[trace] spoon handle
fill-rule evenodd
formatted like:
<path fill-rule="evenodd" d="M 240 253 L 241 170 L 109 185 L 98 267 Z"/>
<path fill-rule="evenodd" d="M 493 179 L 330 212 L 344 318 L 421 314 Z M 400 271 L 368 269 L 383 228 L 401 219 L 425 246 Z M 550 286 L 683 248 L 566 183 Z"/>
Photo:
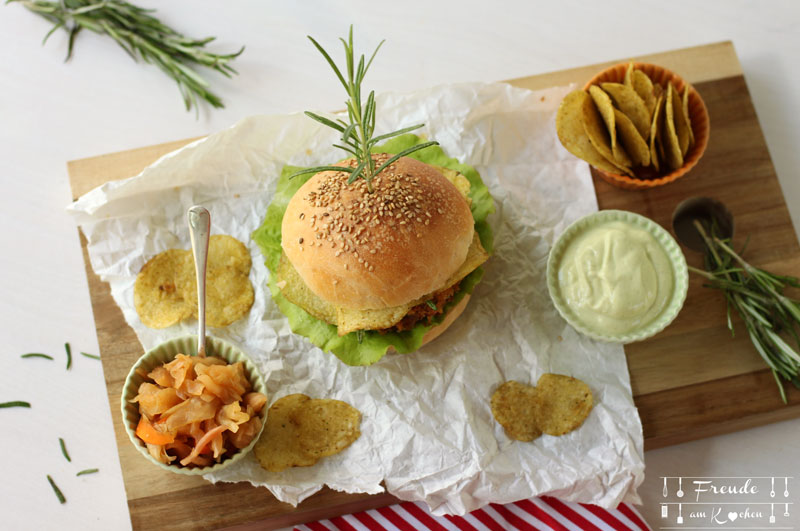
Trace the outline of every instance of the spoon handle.
<path fill-rule="evenodd" d="M 187 215 L 196 274 L 198 313 L 198 356 L 202 357 L 206 355 L 205 341 L 206 313 L 205 309 L 206 293 L 206 273 L 210 226 L 210 215 L 207 209 L 201 206 L 192 206 L 188 211 Z"/>

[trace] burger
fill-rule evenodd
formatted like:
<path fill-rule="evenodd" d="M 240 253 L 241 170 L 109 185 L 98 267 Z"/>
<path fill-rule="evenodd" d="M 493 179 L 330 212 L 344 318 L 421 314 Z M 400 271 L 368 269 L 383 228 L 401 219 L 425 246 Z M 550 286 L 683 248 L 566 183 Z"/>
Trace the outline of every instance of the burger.
<path fill-rule="evenodd" d="M 292 330 L 351 365 L 370 365 L 388 352 L 411 353 L 440 335 L 464 311 L 471 293 L 484 272 L 480 266 L 488 259 L 493 240 L 486 218 L 495 206 L 476 170 L 447 157 L 437 145 L 414 153 L 414 158 L 401 157 L 368 182 L 362 179 L 348 184 L 350 172 L 329 170 L 306 177 L 287 178 L 298 168 L 285 167 L 263 225 L 253 235 L 264 253 L 271 274 L 269 285 L 274 301 L 288 318 Z M 382 147 L 395 152 L 423 141 L 415 135 L 402 135 Z M 373 156 L 378 165 L 390 156 L 385 153 Z M 343 168 L 357 164 L 350 158 L 337 164 Z"/>
<path fill-rule="evenodd" d="M 422 124 L 374 137 L 376 103 L 373 91 L 363 103 L 361 83 L 380 45 L 369 60 L 354 58 L 352 26 L 347 40 L 343 39 L 347 68 L 344 74 L 315 39 L 308 37 L 331 66 L 350 97 L 347 104 L 349 122 L 306 112 L 309 117 L 340 133 L 338 147 L 355 156 L 333 165 L 313 168 L 285 167 L 261 228 L 254 233 L 270 271 L 269 287 L 274 301 L 289 320 L 292 330 L 351 365 L 370 365 L 389 352 L 409 353 L 441 334 L 464 309 L 491 250 L 491 232 L 485 220 L 494 207 L 491 197 L 476 170 L 447 157 L 435 141 L 427 141 L 408 133 Z"/>

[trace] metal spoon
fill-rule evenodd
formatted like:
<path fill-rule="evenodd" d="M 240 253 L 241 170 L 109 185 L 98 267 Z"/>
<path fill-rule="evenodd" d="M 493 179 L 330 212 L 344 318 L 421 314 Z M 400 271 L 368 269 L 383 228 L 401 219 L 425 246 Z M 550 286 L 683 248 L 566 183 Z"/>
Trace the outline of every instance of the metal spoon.
<path fill-rule="evenodd" d="M 205 338 L 206 318 L 205 304 L 206 296 L 206 273 L 210 226 L 210 215 L 207 209 L 201 206 L 192 206 L 188 211 L 187 215 L 196 274 L 198 305 L 198 347 L 197 356 L 205 358 L 206 352 Z"/>

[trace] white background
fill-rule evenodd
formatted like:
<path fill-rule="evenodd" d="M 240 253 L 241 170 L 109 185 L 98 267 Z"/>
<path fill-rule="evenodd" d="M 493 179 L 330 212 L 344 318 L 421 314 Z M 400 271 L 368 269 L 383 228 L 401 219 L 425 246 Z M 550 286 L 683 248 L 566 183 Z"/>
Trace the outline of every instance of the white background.
<path fill-rule="evenodd" d="M 240 74 L 232 80 L 207 74 L 226 104 L 224 111 L 203 107 L 199 119 L 185 111 L 174 83 L 153 66 L 134 63 L 111 39 L 84 32 L 77 38 L 73 60 L 64 64 L 67 34 L 59 30 L 43 48 L 40 43 L 50 24 L 16 4 L 0 6 L 0 330 L 4 344 L 0 354 L 0 401 L 29 400 L 34 409 L 1 409 L 0 449 L 5 460 L 0 488 L 1 527 L 8 529 L 126 529 L 130 526 L 100 362 L 80 356 L 79 351 L 99 352 L 77 231 L 64 209 L 71 199 L 65 163 L 69 160 L 216 132 L 251 114 L 342 108 L 343 90 L 304 35 L 310 34 L 333 49 L 352 21 L 356 27 L 357 46 L 371 50 L 382 37 L 387 40 L 367 78 L 367 86 L 378 91 L 411 89 L 455 81 L 495 81 L 724 40 L 733 40 L 796 228 L 800 225 L 800 105 L 798 55 L 800 48 L 800 3 L 791 0 L 768 2 L 716 1 L 488 2 L 473 6 L 464 1 L 346 2 L 222 2 L 180 0 L 166 3 L 140 2 L 157 8 L 161 19 L 192 37 L 218 36 L 211 48 L 224 53 L 243 44 L 248 48 L 234 64 Z M 658 509 L 662 475 L 763 476 L 800 473 L 800 419 L 646 453 L 647 479 L 640 491 L 646 503 L 642 511 L 653 526 L 659 526 Z M 44 476 L 52 474 L 70 501 L 59 506 Z M 63 342 L 73 344 L 73 370 L 64 372 Z M 19 359 L 20 353 L 49 352 L 57 361 Z M 66 464 L 58 447 L 58 436 L 66 440 L 74 462 Z M 75 478 L 75 471 L 98 467 L 100 474 Z"/>

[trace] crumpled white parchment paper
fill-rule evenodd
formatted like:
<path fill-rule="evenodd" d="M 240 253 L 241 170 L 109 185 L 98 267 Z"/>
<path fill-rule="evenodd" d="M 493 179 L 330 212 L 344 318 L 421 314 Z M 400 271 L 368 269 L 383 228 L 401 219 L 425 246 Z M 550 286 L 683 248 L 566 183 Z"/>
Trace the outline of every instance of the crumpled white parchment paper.
<path fill-rule="evenodd" d="M 642 427 L 632 396 L 625 356 L 621 346 L 596 342 L 578 334 L 560 318 L 549 299 L 545 281 L 546 258 L 554 239 L 574 220 L 598 209 L 588 166 L 566 152 L 556 138 L 554 120 L 558 105 L 570 86 L 533 92 L 501 84 L 456 84 L 402 94 L 378 96 L 378 133 L 423 122 L 425 134 L 438 140 L 447 154 L 476 167 L 489 187 L 498 210 L 490 219 L 495 236 L 495 251 L 466 311 L 443 336 L 412 355 L 389 355 L 371 367 L 349 367 L 294 334 L 268 294 L 264 260 L 249 234 L 260 225 L 283 164 L 312 165 L 340 159 L 335 133 L 300 114 L 252 117 L 166 156 L 131 179 L 103 184 L 68 207 L 86 236 L 93 270 L 110 285 L 113 297 L 146 350 L 167 339 L 196 332 L 193 320 L 161 331 L 143 327 L 133 307 L 133 284 L 141 266 L 155 254 L 169 248 L 191 248 L 185 215 L 189 206 L 202 203 L 212 214 L 212 233 L 230 234 L 249 245 L 253 261 L 251 279 L 256 290 L 255 303 L 247 317 L 226 328 L 209 332 L 240 346 L 260 366 L 266 377 L 271 401 L 294 392 L 346 401 L 362 411 L 361 437 L 343 453 L 322 460 L 314 466 L 270 473 L 260 468 L 252 454 L 241 463 L 206 478 L 211 481 L 245 481 L 268 488 L 279 500 L 296 504 L 325 486 L 348 492 L 379 493 L 385 489 L 401 499 L 425 501 L 435 514 L 462 514 L 491 502 L 504 503 L 547 493 L 568 500 L 614 507 L 621 501 L 640 503 L 636 488 L 644 478 Z M 498 384 L 511 379 L 534 384 L 543 372 L 567 374 L 584 380 L 592 390 L 596 405 L 582 427 L 562 437 L 542 436 L 530 444 L 510 440 L 493 418 L 488 400 Z"/>

